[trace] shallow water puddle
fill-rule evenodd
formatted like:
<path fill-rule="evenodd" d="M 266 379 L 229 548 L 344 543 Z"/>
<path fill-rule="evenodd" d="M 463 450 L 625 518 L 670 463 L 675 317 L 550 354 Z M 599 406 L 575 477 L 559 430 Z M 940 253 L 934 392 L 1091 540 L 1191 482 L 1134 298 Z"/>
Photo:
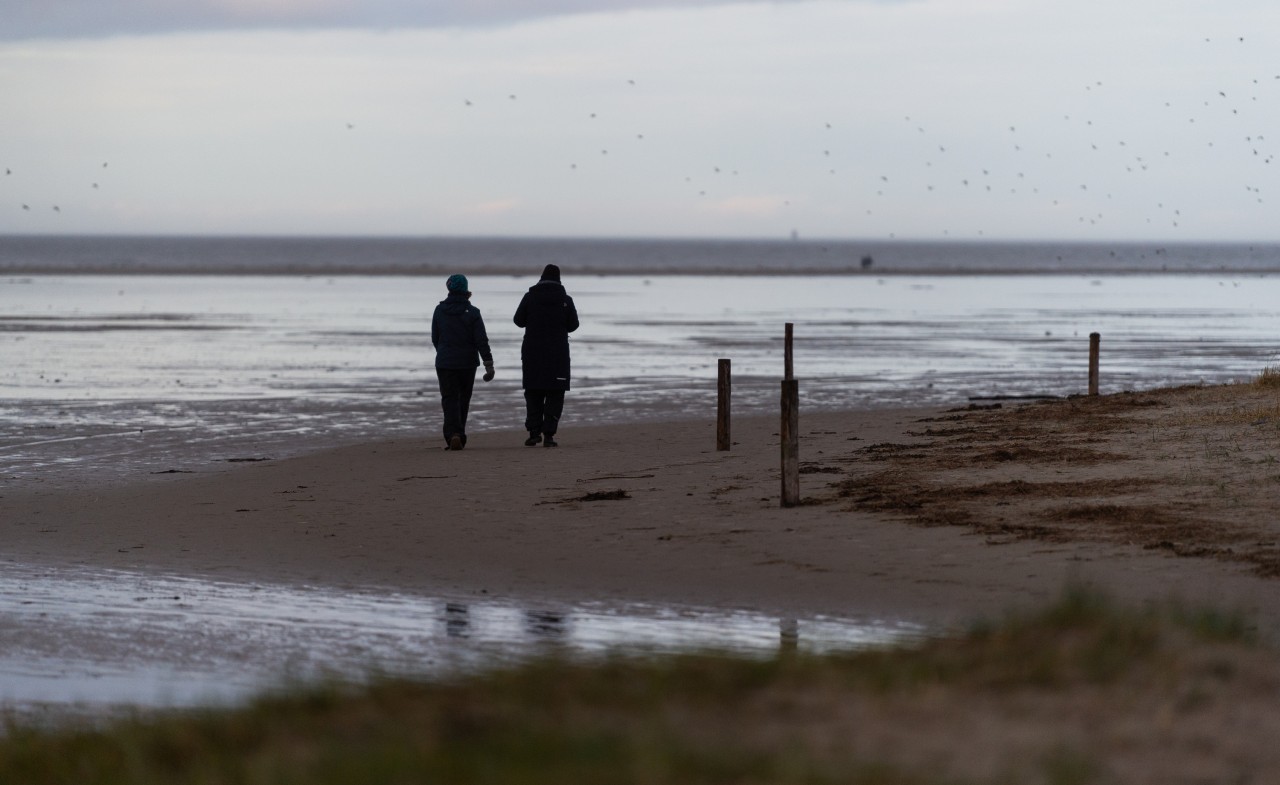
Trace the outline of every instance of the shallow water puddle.
<path fill-rule="evenodd" d="M 824 618 L 781 619 L 758 614 L 665 606 L 527 603 L 419 596 L 358 590 L 232 583 L 114 571 L 36 569 L 12 565 L 0 568 L 0 705 L 21 709 L 35 707 L 183 706 L 231 702 L 286 683 L 329 676 L 356 678 L 374 673 L 433 676 L 497 666 L 553 651 L 572 656 L 713 649 L 765 655 L 783 648 L 826 651 L 882 645 L 923 635 L 923 628 L 901 622 Z"/>

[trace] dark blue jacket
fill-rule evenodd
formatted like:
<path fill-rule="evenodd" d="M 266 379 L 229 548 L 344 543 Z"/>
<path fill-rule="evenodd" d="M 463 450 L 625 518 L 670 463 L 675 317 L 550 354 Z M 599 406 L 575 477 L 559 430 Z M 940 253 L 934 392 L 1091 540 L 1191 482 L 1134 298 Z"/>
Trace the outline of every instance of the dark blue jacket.
<path fill-rule="evenodd" d="M 460 369 L 479 367 L 481 358 L 487 364 L 492 364 L 493 360 L 483 320 L 479 309 L 469 303 L 466 295 L 452 293 L 435 307 L 432 323 L 432 344 L 436 349 L 435 368 Z"/>
<path fill-rule="evenodd" d="M 544 390 L 570 390 L 570 352 L 568 335 L 580 326 L 574 302 L 560 283 L 544 280 L 530 288 L 521 301 L 514 316 L 514 323 L 525 330 L 521 351 L 522 367 L 522 384 L 525 389 Z"/>

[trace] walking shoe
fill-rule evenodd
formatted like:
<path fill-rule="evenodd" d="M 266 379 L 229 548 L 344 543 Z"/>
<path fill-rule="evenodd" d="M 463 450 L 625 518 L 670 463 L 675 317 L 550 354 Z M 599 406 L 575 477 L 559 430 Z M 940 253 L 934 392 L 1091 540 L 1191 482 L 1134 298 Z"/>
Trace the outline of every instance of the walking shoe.
<path fill-rule="evenodd" d="M 539 433 L 530 431 L 528 438 L 524 441 L 525 446 L 531 447 L 536 446 L 542 441 L 542 435 Z"/>
<path fill-rule="evenodd" d="M 464 446 L 462 436 L 458 434 L 455 434 L 450 437 L 448 449 L 452 451 L 458 451 L 462 450 Z"/>
<path fill-rule="evenodd" d="M 553 439 L 551 435 L 547 435 L 542 445 L 546 448 L 550 448 L 557 447 L 558 443 Z"/>

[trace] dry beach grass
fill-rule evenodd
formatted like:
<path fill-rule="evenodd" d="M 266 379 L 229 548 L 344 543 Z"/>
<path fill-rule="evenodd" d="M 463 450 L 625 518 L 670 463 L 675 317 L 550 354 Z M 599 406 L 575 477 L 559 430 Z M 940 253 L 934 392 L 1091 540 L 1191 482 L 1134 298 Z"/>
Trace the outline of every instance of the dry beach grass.
<path fill-rule="evenodd" d="M 923 443 L 873 446 L 857 458 L 852 476 L 842 482 L 838 493 L 857 509 L 896 514 L 923 525 L 962 525 L 995 542 L 1024 539 L 1052 542 L 1103 542 L 1246 564 L 1260 576 L 1280 577 L 1280 526 L 1274 513 L 1280 496 L 1280 401 L 1274 375 L 1265 375 L 1252 385 L 1182 388 L 1035 404 L 1008 411 L 968 410 L 924 419 Z"/>

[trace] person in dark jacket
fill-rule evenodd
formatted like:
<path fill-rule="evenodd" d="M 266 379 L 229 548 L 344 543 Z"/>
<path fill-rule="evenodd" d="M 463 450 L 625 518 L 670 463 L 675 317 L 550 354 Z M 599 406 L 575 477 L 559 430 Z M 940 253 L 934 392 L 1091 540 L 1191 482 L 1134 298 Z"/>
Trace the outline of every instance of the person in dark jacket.
<path fill-rule="evenodd" d="M 565 392 L 570 389 L 570 352 L 568 335 L 580 326 L 574 302 L 561 283 L 559 266 L 548 263 L 543 272 L 540 281 L 529 289 L 523 297 L 514 316 L 514 323 L 525 330 L 521 351 L 522 367 L 522 382 L 526 404 L 526 429 L 529 433 L 525 446 L 555 447 L 558 443 L 554 439 L 562 413 Z"/>
<path fill-rule="evenodd" d="M 447 279 L 448 296 L 436 306 L 432 321 L 432 343 L 436 350 L 435 364 L 439 385 L 444 416 L 444 436 L 449 450 L 462 450 L 467 440 L 465 427 L 477 368 L 482 360 L 485 367 L 484 381 L 489 383 L 495 376 L 494 365 L 485 327 L 480 311 L 469 302 L 471 295 L 466 277 L 456 273 Z"/>

